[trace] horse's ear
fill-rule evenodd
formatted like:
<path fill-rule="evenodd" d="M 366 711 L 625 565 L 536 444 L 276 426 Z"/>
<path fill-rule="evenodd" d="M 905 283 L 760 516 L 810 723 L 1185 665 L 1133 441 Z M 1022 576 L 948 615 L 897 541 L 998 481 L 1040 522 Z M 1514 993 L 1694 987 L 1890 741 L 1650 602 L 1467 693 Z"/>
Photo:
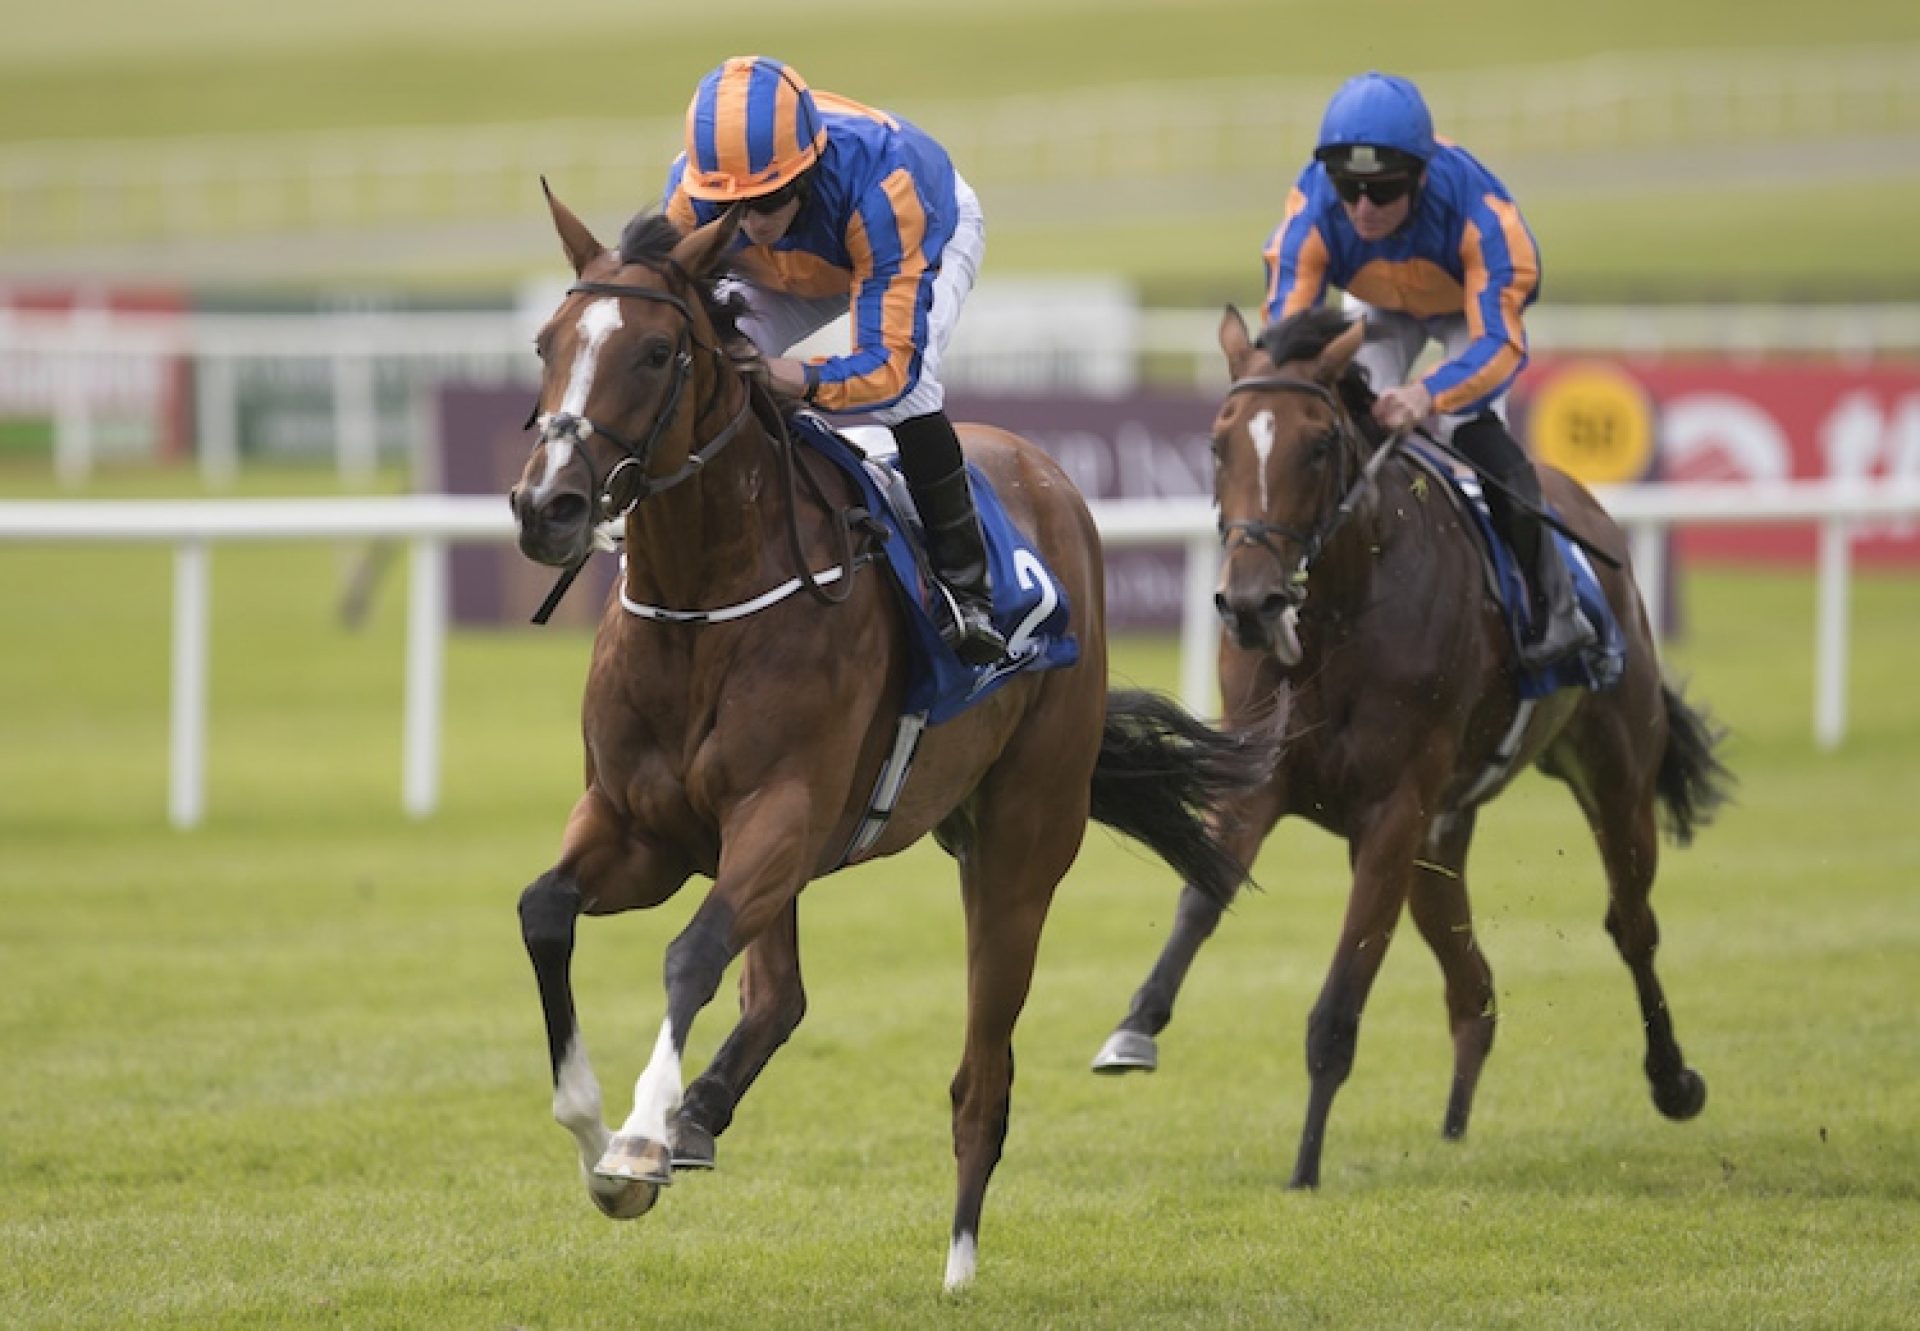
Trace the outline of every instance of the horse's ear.
<path fill-rule="evenodd" d="M 1330 385 L 1338 381 L 1359 350 L 1365 339 L 1365 320 L 1357 319 L 1349 323 L 1343 332 L 1327 344 L 1315 361 L 1313 376 L 1319 381 Z"/>
<path fill-rule="evenodd" d="M 1226 358 L 1230 373 L 1234 377 L 1240 377 L 1243 364 L 1253 353 L 1254 349 L 1250 334 L 1243 316 L 1235 305 L 1229 304 L 1224 309 L 1218 332 L 1220 346 Z"/>
<path fill-rule="evenodd" d="M 555 226 L 576 276 L 580 275 L 588 263 L 606 250 L 582 221 L 569 209 L 555 197 L 543 175 L 541 183 Z"/>
<path fill-rule="evenodd" d="M 730 207 L 712 222 L 696 229 L 677 244 L 672 254 L 672 260 L 687 273 L 697 277 L 705 277 L 718 268 L 734 241 L 743 213 L 741 206 L 737 204 Z"/>

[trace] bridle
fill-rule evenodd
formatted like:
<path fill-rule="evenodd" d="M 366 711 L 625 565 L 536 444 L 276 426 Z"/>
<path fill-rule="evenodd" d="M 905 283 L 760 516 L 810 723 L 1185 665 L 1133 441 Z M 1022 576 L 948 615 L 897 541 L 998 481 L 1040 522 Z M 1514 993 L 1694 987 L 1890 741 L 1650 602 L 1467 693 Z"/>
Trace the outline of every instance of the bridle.
<path fill-rule="evenodd" d="M 692 370 L 694 347 L 709 353 L 723 369 L 731 364 L 724 351 L 692 335 L 697 321 L 689 304 L 671 291 L 622 283 L 580 280 L 568 288 L 567 294 L 593 294 L 645 300 L 673 307 L 683 320 L 666 397 L 645 438 L 637 443 L 592 418 L 568 413 L 539 413 L 537 407 L 527 426 L 538 428 L 537 446 L 568 439 L 581 444 L 597 433 L 619 447 L 625 456 L 610 469 L 604 481 L 595 484 L 600 522 L 622 520 L 644 499 L 672 488 L 701 472 L 739 433 L 753 410 L 756 387 L 748 380 L 739 408 L 716 434 L 692 450 L 686 462 L 669 476 L 655 478 L 646 473 L 653 449 L 675 417 Z M 793 491 L 795 467 L 791 442 L 776 409 L 773 416 L 788 503 L 787 537 L 800 571 L 798 581 L 816 600 L 831 606 L 851 595 L 850 581 L 838 597 L 823 591 L 823 582 L 810 571 L 801 548 Z M 586 556 L 564 569 L 532 619 L 535 624 L 545 624 L 586 562 Z M 841 566 L 850 573 L 871 558 L 853 551 L 852 529 L 865 514 L 840 512 Z M 663 266 L 638 261 L 669 280 L 692 286 L 692 278 L 670 258 Z M 640 478 L 632 498 L 618 506 L 614 492 L 617 480 L 631 468 Z M 799 468 L 813 497 L 830 510 L 832 506 L 811 472 Z M 714 395 L 696 411 L 696 422 L 706 416 L 728 378 L 717 374 Z M 579 452 L 593 482 L 594 463 L 584 447 Z"/>
<path fill-rule="evenodd" d="M 743 394 L 740 409 L 714 436 L 693 450 L 682 466 L 667 477 L 653 478 L 646 473 L 653 449 L 675 417 L 693 368 L 693 348 L 697 346 L 725 365 L 726 357 L 717 347 L 693 337 L 694 314 L 685 301 L 671 292 L 637 285 L 599 281 L 579 281 L 568 288 L 568 294 L 593 294 L 645 300 L 670 306 L 680 314 L 682 322 L 666 397 L 645 438 L 637 443 L 600 422 L 584 416 L 561 412 L 536 414 L 529 424 L 537 428 L 539 446 L 567 439 L 582 444 L 597 433 L 619 447 L 625 456 L 614 464 L 603 481 L 595 480 L 593 461 L 583 447 L 581 455 L 598 496 L 600 521 L 622 520 L 644 498 L 670 489 L 696 474 L 736 437 L 750 412 L 751 394 Z M 615 486 L 630 468 L 639 478 L 632 497 L 620 505 L 615 498 Z M 701 406 L 695 419 L 706 416 L 712 400 Z"/>
<path fill-rule="evenodd" d="M 1299 558 L 1288 572 L 1285 594 L 1296 604 L 1304 602 L 1310 569 L 1335 534 L 1354 513 L 1382 464 L 1399 442 L 1399 435 L 1390 435 L 1358 468 L 1358 475 L 1349 481 L 1354 438 L 1349 416 L 1332 390 L 1317 381 L 1277 375 L 1240 378 L 1229 384 L 1228 397 L 1245 392 L 1279 391 L 1305 394 L 1326 404 L 1333 412 L 1340 436 L 1338 489 L 1343 493 L 1339 502 L 1308 531 L 1278 523 L 1247 519 L 1221 522 L 1219 530 L 1222 546 L 1227 547 L 1236 533 L 1269 553 L 1285 567 L 1287 559 L 1273 538 L 1288 540 L 1301 549 Z"/>

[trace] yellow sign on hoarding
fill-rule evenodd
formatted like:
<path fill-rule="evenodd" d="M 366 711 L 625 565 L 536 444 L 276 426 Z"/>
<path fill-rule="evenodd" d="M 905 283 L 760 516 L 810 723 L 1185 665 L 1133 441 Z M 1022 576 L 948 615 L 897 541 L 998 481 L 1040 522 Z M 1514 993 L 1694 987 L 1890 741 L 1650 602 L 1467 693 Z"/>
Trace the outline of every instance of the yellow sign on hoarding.
<path fill-rule="evenodd" d="M 1654 412 L 1650 396 L 1637 380 L 1615 365 L 1594 361 L 1572 363 L 1557 371 L 1532 393 L 1528 419 L 1528 437 L 1534 457 L 1564 470 L 1589 486 L 1630 482 L 1645 478 L 1654 459 Z"/>

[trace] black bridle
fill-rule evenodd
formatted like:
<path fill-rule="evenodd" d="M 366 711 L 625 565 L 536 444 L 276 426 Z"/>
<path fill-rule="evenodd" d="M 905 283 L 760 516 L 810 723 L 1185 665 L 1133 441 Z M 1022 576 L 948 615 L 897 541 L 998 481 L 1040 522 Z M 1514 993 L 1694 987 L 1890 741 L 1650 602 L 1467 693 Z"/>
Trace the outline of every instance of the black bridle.
<path fill-rule="evenodd" d="M 1300 549 L 1300 557 L 1287 574 L 1286 594 L 1297 603 L 1304 601 L 1309 570 L 1335 534 L 1353 514 L 1381 466 L 1399 442 L 1399 435 L 1391 435 L 1359 466 L 1357 475 L 1349 482 L 1356 442 L 1349 416 L 1333 391 L 1317 381 L 1274 375 L 1236 379 L 1226 391 L 1229 397 L 1239 393 L 1275 391 L 1305 394 L 1324 402 L 1333 413 L 1340 436 L 1339 447 L 1340 471 L 1336 485 L 1342 496 L 1332 510 L 1322 516 L 1308 532 L 1288 525 L 1257 520 L 1242 519 L 1220 523 L 1220 537 L 1224 548 L 1238 532 L 1246 542 L 1263 548 L 1285 567 L 1285 555 L 1272 538 L 1288 540 Z"/>
<path fill-rule="evenodd" d="M 647 300 L 673 307 L 683 319 L 667 395 L 645 438 L 637 444 L 599 422 L 569 413 L 534 413 L 527 426 L 539 428 L 537 446 L 567 438 L 582 445 L 595 433 L 620 447 L 625 456 L 611 468 L 604 482 L 595 483 L 601 522 L 622 519 L 647 497 L 666 491 L 699 473 L 739 432 L 752 413 L 756 387 L 748 380 L 739 409 L 715 435 L 691 451 L 686 462 L 669 476 L 656 478 L 646 473 L 653 449 L 675 416 L 692 369 L 694 347 L 710 353 L 721 368 L 732 364 L 721 349 L 694 336 L 695 317 L 687 302 L 669 290 L 603 281 L 579 281 L 568 288 L 568 294 L 592 294 Z M 832 606 L 852 593 L 850 577 L 838 597 L 824 591 L 805 561 L 798 529 L 793 474 L 796 469 L 790 440 L 776 407 L 770 410 L 788 503 L 788 537 L 803 587 L 818 601 Z M 871 521 L 861 510 L 838 511 L 842 566 L 850 572 L 871 558 L 853 550 L 853 528 L 873 536 Z M 583 558 L 563 571 L 531 622 L 545 624 L 587 561 Z M 616 509 L 614 484 L 628 468 L 636 471 L 640 481 L 632 498 Z M 692 286 L 692 279 L 670 258 L 662 268 L 644 264 L 668 279 Z M 823 507 L 835 510 L 811 472 L 799 469 L 811 494 Z M 714 394 L 696 411 L 696 423 L 708 414 L 728 378 L 717 374 Z M 594 462 L 582 447 L 582 459 L 594 481 Z"/>
<path fill-rule="evenodd" d="M 752 393 L 743 393 L 740 408 L 716 435 L 690 452 L 687 462 L 665 478 L 651 478 L 647 471 L 653 449 L 675 416 L 693 367 L 693 346 L 709 352 L 720 365 L 727 361 L 720 349 L 693 336 L 695 318 L 688 304 L 672 292 L 637 285 L 598 281 L 579 281 L 568 288 L 568 294 L 594 294 L 651 301 L 672 307 L 682 318 L 667 395 L 645 438 L 636 444 L 621 433 L 587 417 L 562 412 L 540 413 L 537 406 L 527 425 L 538 430 L 536 447 L 567 439 L 581 446 L 580 456 L 588 471 L 591 492 L 597 492 L 598 521 L 621 520 L 646 497 L 672 488 L 700 471 L 737 435 L 751 411 Z M 531 622 L 545 625 L 585 564 L 585 557 L 563 570 Z M 593 461 L 583 444 L 597 433 L 620 448 L 625 456 L 611 468 L 603 482 L 597 478 Z M 639 479 L 632 498 L 620 505 L 613 494 L 617 480 L 631 468 Z M 659 270 L 670 281 L 675 273 L 687 280 L 676 264 L 670 272 Z M 716 376 L 715 395 L 723 389 L 725 376 Z M 698 410 L 696 420 L 709 412 L 711 399 Z"/>
<path fill-rule="evenodd" d="M 580 281 L 568 288 L 568 294 L 593 294 L 645 300 L 673 307 L 683 320 L 672 363 L 672 375 L 664 401 L 644 439 L 636 443 L 604 424 L 587 417 L 561 412 L 537 414 L 530 423 L 538 428 L 537 444 L 546 445 L 565 439 L 581 444 L 597 433 L 619 447 L 625 456 L 612 467 L 603 481 L 595 478 L 593 461 L 582 448 L 582 456 L 597 494 L 600 521 L 619 520 L 647 497 L 670 489 L 697 473 L 738 434 L 750 411 L 751 395 L 743 395 L 740 408 L 714 436 L 694 449 L 681 467 L 667 477 L 650 477 L 647 470 L 654 447 L 675 418 L 692 370 L 694 346 L 711 354 L 722 364 L 727 360 L 718 347 L 693 337 L 694 314 L 685 301 L 671 292 L 637 285 L 597 281 Z M 639 478 L 632 497 L 620 505 L 615 498 L 615 485 L 630 468 Z M 711 399 L 700 408 L 696 418 L 706 416 L 712 405 Z M 725 380 L 716 379 L 716 396 Z"/>

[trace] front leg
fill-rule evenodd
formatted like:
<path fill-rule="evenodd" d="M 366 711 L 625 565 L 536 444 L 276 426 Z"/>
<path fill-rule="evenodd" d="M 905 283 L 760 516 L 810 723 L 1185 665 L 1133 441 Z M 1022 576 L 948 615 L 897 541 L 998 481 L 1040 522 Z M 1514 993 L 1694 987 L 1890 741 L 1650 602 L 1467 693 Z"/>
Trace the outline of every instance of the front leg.
<path fill-rule="evenodd" d="M 1310 1081 L 1308 1109 L 1290 1186 L 1300 1190 L 1319 1186 L 1321 1154 L 1332 1100 L 1352 1069 L 1362 1009 L 1384 958 L 1409 890 L 1427 819 L 1420 790 L 1406 785 L 1360 827 L 1352 839 L 1353 876 L 1347 912 L 1330 970 L 1308 1021 L 1307 1064 Z"/>
<path fill-rule="evenodd" d="M 739 985 L 741 1019 L 700 1076 L 690 1086 L 669 1128 L 674 1169 L 712 1169 L 715 1162 L 715 1138 L 728 1128 L 738 1104 L 776 1050 L 789 1038 L 805 1015 L 806 1001 L 799 963 L 796 899 L 746 950 Z"/>
<path fill-rule="evenodd" d="M 591 1198 L 604 1213 L 616 1219 L 636 1218 L 652 1206 L 655 1192 L 624 1181 L 601 1179 L 592 1172 L 612 1138 L 602 1119 L 602 1097 L 577 1020 L 569 977 L 578 917 L 583 911 L 610 912 L 632 905 L 650 905 L 670 895 L 685 878 L 685 871 L 645 843 L 634 841 L 596 793 L 589 790 L 576 805 L 560 863 L 524 890 L 519 905 L 523 939 L 535 973 L 549 1046 L 555 1120 L 573 1136 Z"/>
<path fill-rule="evenodd" d="M 687 927 L 668 947 L 663 965 L 668 1009 L 650 1059 L 636 1083 L 633 1110 L 593 1168 L 602 1179 L 627 1181 L 658 1189 L 672 1180 L 671 1124 L 682 1103 L 682 1065 L 693 1020 L 712 998 L 730 961 L 791 907 L 818 853 L 812 833 L 812 799 L 803 783 L 770 789 L 739 803 L 736 816 L 722 823 L 722 851 L 715 884 Z"/>

